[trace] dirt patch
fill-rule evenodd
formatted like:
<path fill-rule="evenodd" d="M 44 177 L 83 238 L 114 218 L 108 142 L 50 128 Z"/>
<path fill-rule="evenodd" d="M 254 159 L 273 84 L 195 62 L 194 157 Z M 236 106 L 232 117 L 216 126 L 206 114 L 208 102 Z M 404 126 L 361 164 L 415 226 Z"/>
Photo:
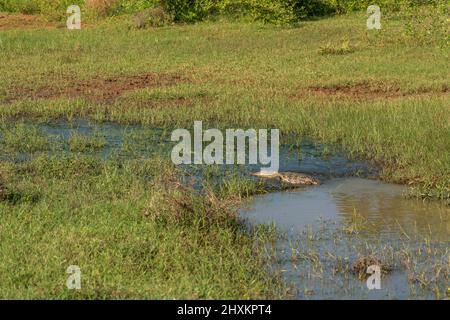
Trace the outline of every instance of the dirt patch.
<path fill-rule="evenodd" d="M 373 83 L 366 81 L 353 84 L 346 84 L 330 86 L 315 86 L 300 90 L 300 95 L 310 94 L 314 94 L 318 96 L 332 96 L 345 98 L 362 99 L 391 98 L 405 97 L 431 93 L 444 94 L 449 92 L 449 87 L 444 87 L 440 89 L 424 88 L 413 91 L 406 91 L 395 85 L 390 85 L 383 83 Z"/>
<path fill-rule="evenodd" d="M 352 85 L 348 84 L 332 86 L 328 87 L 315 87 L 307 88 L 311 91 L 317 94 L 330 95 L 343 95 L 356 97 L 361 96 L 375 96 L 392 97 L 401 96 L 403 91 L 398 87 L 383 87 L 378 85 L 374 85 L 367 82 L 362 82 Z"/>
<path fill-rule="evenodd" d="M 41 17 L 36 15 L 14 14 L 0 13 L 0 30 L 19 29 L 38 29 L 42 28 L 46 29 L 51 28 L 56 28 L 57 24 L 46 21 Z"/>
<path fill-rule="evenodd" d="M 173 74 L 167 74 L 148 73 L 136 75 L 125 75 L 110 77 L 99 77 L 84 81 L 78 81 L 70 79 L 63 79 L 54 82 L 65 84 L 62 86 L 46 86 L 35 89 L 29 88 L 13 87 L 9 89 L 7 102 L 12 102 L 23 99 L 52 99 L 62 97 L 70 97 L 72 98 L 83 97 L 95 102 L 106 103 L 112 103 L 124 93 L 130 91 L 147 88 L 151 88 L 168 86 L 187 81 L 187 79 L 179 75 Z"/>

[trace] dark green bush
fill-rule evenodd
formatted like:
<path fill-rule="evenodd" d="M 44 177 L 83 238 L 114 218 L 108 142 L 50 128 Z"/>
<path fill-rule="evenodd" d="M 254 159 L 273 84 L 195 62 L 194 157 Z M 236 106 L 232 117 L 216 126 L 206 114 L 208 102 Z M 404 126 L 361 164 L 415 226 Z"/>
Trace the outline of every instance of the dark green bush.
<path fill-rule="evenodd" d="M 66 8 L 72 4 L 78 4 L 82 8 L 82 12 L 86 12 L 88 17 L 98 15 L 112 15 L 136 13 L 141 12 L 149 8 L 161 6 L 176 22 L 194 22 L 203 20 L 208 17 L 219 15 L 234 17 L 246 17 L 247 20 L 278 24 L 289 24 L 311 16 L 322 16 L 335 13 L 342 13 L 359 10 L 365 10 L 370 4 L 377 4 L 383 12 L 392 11 L 424 4 L 433 4 L 442 3 L 447 0 L 321 0 L 132 0 L 0 0 L 0 11 L 28 13 L 40 13 L 52 17 L 64 17 Z M 97 12 L 91 8 L 102 8 Z M 108 5 L 106 9 L 105 3 Z"/>
<path fill-rule="evenodd" d="M 306 17 L 317 16 L 322 16 L 330 14 L 334 12 L 336 7 L 333 3 L 335 1 L 321 0 L 285 0 L 293 9 L 295 15 L 299 20 Z"/>
<path fill-rule="evenodd" d="M 403 7 L 410 7 L 419 5 L 434 4 L 445 1 L 446 0 L 375 0 L 327 0 L 327 3 L 333 8 L 336 13 L 342 13 L 354 11 L 365 10 L 370 5 L 378 5 L 382 11 L 395 11 L 399 10 Z"/>
<path fill-rule="evenodd" d="M 160 1 L 156 0 L 136 0 L 132 1 L 128 0 L 116 0 L 113 6 L 111 11 L 113 15 L 124 14 L 129 14 L 138 13 L 143 11 L 146 9 L 154 7 L 158 5 Z"/>
<path fill-rule="evenodd" d="M 208 16 L 218 13 L 217 9 L 220 0 L 160 0 L 160 4 L 167 12 L 173 16 L 174 21 L 181 22 L 193 22 L 202 20 Z"/>
<path fill-rule="evenodd" d="M 27 14 L 42 14 L 54 16 L 56 14 L 60 15 L 64 15 L 68 6 L 75 4 L 80 5 L 85 2 L 82 0 L 18 0 L 0 0 L 0 11 L 7 12 L 17 12 Z"/>

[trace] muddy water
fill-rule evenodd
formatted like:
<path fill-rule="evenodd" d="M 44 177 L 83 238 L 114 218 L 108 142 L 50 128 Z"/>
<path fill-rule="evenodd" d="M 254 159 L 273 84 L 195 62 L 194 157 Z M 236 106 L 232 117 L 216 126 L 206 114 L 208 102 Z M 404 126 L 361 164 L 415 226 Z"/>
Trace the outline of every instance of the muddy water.
<path fill-rule="evenodd" d="M 362 178 L 342 178 L 328 180 L 323 185 L 299 189 L 293 191 L 273 193 L 255 197 L 239 212 L 250 224 L 274 224 L 283 235 L 271 248 L 275 255 L 275 264 L 281 267 L 284 279 L 295 287 L 295 297 L 300 298 L 320 299 L 324 298 L 343 299 L 375 299 L 442 298 L 448 285 L 448 251 L 450 236 L 450 208 L 440 203 L 406 199 L 404 195 L 405 187 Z M 361 279 L 350 271 L 337 270 L 339 265 L 351 269 L 352 263 L 360 256 L 373 254 L 392 268 L 381 280 L 381 289 L 368 290 L 365 279 Z M 411 253 L 411 266 L 409 270 L 403 266 L 402 259 L 403 252 Z M 427 282 L 435 276 L 438 267 L 444 268 L 438 276 L 426 286 L 419 281 Z M 447 278 L 441 274 L 447 271 Z"/>
<path fill-rule="evenodd" d="M 450 234 L 450 220 L 447 220 L 450 208 L 435 202 L 424 202 L 419 200 L 407 199 L 403 196 L 406 191 L 405 187 L 372 180 L 357 178 L 343 178 L 327 181 L 319 186 L 307 187 L 286 192 L 273 193 L 256 197 L 248 209 L 240 211 L 242 215 L 254 223 L 261 223 L 274 222 L 276 226 L 286 231 L 295 232 L 301 231 L 307 226 L 314 224 L 318 219 L 335 220 L 344 225 L 350 223 L 355 213 L 359 214 L 373 227 L 368 230 L 374 236 L 387 238 L 395 234 L 411 231 L 415 234 L 425 235 L 431 232 L 435 238 L 446 239 Z"/>

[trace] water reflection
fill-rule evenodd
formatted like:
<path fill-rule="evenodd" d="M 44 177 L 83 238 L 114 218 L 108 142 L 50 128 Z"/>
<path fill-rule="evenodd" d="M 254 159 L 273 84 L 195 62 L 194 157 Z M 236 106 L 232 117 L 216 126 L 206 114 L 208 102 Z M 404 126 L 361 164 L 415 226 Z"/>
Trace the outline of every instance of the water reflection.
<path fill-rule="evenodd" d="M 241 212 L 242 216 L 256 223 L 263 223 L 274 222 L 276 226 L 291 233 L 300 232 L 308 225 L 314 224 L 319 218 L 330 219 L 337 219 L 345 227 L 351 227 L 355 222 L 355 215 L 361 216 L 365 233 L 374 236 L 388 237 L 394 234 L 402 233 L 406 237 L 421 235 L 445 240 L 449 238 L 450 232 L 450 208 L 439 202 L 427 202 L 404 198 L 405 187 L 372 180 L 357 178 L 342 178 L 328 181 L 319 186 L 303 188 L 287 192 L 279 192 L 255 197 Z"/>
<path fill-rule="evenodd" d="M 294 284 L 297 299 L 401 299 L 417 298 L 436 299 L 436 292 L 440 292 L 440 299 L 448 286 L 450 230 L 450 208 L 439 202 L 424 202 L 419 200 L 407 199 L 403 196 L 406 187 L 358 178 L 341 178 L 327 181 L 323 185 L 304 188 L 293 191 L 268 194 L 255 197 L 239 212 L 251 225 L 274 223 L 278 229 L 287 233 L 274 244 L 267 244 L 268 250 L 276 256 L 275 267 L 282 270 L 282 274 L 286 282 Z M 365 282 L 350 272 L 353 263 L 358 257 L 372 254 L 376 255 L 385 264 L 393 266 L 392 271 L 383 277 L 381 290 L 368 290 Z M 403 264 L 407 256 L 408 268 Z M 425 280 L 418 280 L 422 276 Z"/>

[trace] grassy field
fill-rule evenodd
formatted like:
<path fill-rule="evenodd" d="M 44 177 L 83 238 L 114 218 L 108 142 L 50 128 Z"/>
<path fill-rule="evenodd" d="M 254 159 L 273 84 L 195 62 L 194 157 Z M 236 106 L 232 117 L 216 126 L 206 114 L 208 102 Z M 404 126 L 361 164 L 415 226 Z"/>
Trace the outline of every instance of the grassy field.
<path fill-rule="evenodd" d="M 108 20 L 78 31 L 54 28 L 34 29 L 6 28 L 0 31 L 0 122 L 4 127 L 12 122 L 87 119 L 97 121 L 171 128 L 192 127 L 194 120 L 202 120 L 210 127 L 280 128 L 282 135 L 311 138 L 345 151 L 350 157 L 366 159 L 381 168 L 380 179 L 411 185 L 411 195 L 450 202 L 450 130 L 448 24 L 435 26 L 422 21 L 414 25 L 399 13 L 383 16 L 383 30 L 367 32 L 365 14 L 352 14 L 304 22 L 297 29 L 222 21 L 139 30 L 130 29 L 126 18 Z M 276 273 L 270 273 L 260 243 L 269 236 L 264 230 L 247 231 L 235 218 L 234 206 L 252 187 L 240 182 L 227 192 L 196 193 L 179 183 L 176 169 L 164 158 L 106 161 L 84 154 L 48 157 L 49 141 L 38 133 L 20 125 L 2 132 L 2 150 L 32 153 L 30 160 L 20 163 L 0 162 L 0 298 L 281 298 L 289 295 Z M 84 290 L 76 292 L 65 289 L 66 269 L 69 264 L 81 265 Z M 74 153 L 104 145 L 103 140 L 72 136 L 69 145 Z"/>

